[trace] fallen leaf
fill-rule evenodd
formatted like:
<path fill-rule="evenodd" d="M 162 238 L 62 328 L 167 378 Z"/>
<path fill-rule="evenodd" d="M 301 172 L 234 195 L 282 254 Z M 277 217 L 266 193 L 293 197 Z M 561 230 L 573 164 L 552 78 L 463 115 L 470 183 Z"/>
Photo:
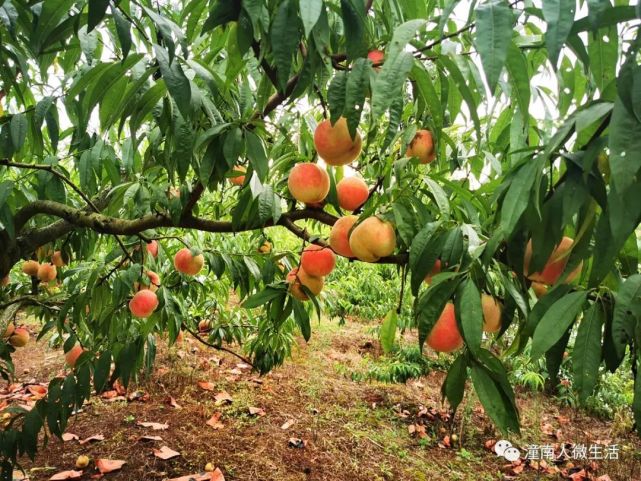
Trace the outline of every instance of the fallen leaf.
<path fill-rule="evenodd" d="M 168 429 L 169 425 L 167 424 L 152 422 L 137 422 L 137 425 L 143 427 L 148 428 L 152 428 L 152 430 L 164 430 Z"/>
<path fill-rule="evenodd" d="M 49 478 L 49 481 L 58 481 L 78 479 L 82 476 L 83 472 L 82 471 L 69 470 L 63 471 L 56 474 Z"/>
<path fill-rule="evenodd" d="M 241 362 L 236 365 L 237 368 L 243 370 L 249 370 L 251 369 L 251 365 L 247 364 L 248 363 Z"/>
<path fill-rule="evenodd" d="M 124 395 L 126 394 L 126 390 L 122 385 L 119 380 L 116 380 L 113 385 L 113 389 L 116 390 L 119 395 Z"/>
<path fill-rule="evenodd" d="M 84 439 L 79 441 L 79 444 L 82 445 L 94 441 L 98 442 L 99 441 L 104 441 L 104 435 L 100 434 L 97 434 Z"/>
<path fill-rule="evenodd" d="M 166 460 L 171 459 L 175 457 L 180 456 L 179 452 L 173 450 L 167 446 L 163 446 L 159 449 L 154 449 L 153 452 L 154 456 L 155 456 L 161 459 Z"/>
<path fill-rule="evenodd" d="M 224 428 L 224 424 L 220 421 L 222 414 L 221 412 L 215 412 L 211 417 L 206 423 L 208 425 L 217 430 Z"/>
<path fill-rule="evenodd" d="M 291 419 L 282 424 L 280 429 L 285 430 L 286 430 L 290 428 L 295 422 L 295 420 Z"/>
<path fill-rule="evenodd" d="M 233 399 L 230 394 L 225 391 L 224 391 L 217 393 L 214 398 L 217 405 L 228 403 L 232 403 Z"/>
<path fill-rule="evenodd" d="M 168 404 L 172 407 L 176 409 L 182 409 L 182 406 L 178 404 L 174 397 L 170 396 L 168 396 L 167 401 Z"/>
<path fill-rule="evenodd" d="M 79 436 L 75 434 L 71 433 L 63 433 L 62 435 L 62 439 L 64 442 L 68 442 L 74 440 L 79 440 Z"/>
<path fill-rule="evenodd" d="M 127 400 L 130 402 L 136 401 L 145 402 L 149 401 L 150 397 L 151 396 L 147 393 L 143 391 L 136 391 L 127 396 Z"/>
<path fill-rule="evenodd" d="M 250 415 L 255 416 L 261 416 L 261 417 L 266 415 L 266 413 L 264 409 L 257 407 L 251 407 L 250 405 L 249 410 Z"/>
<path fill-rule="evenodd" d="M 237 376 L 242 375 L 243 371 L 237 368 L 234 368 L 229 370 L 229 373 L 235 376 Z"/>
<path fill-rule="evenodd" d="M 198 381 L 198 383 L 197 383 L 200 388 L 207 391 L 214 391 L 215 389 L 215 385 L 212 383 L 208 381 Z"/>
<path fill-rule="evenodd" d="M 159 436 L 152 436 L 146 435 L 138 438 L 139 441 L 163 441 L 163 439 Z"/>
<path fill-rule="evenodd" d="M 95 463 L 97 468 L 101 474 L 106 474 L 115 471 L 120 470 L 127 461 L 118 460 L 102 459 L 97 459 Z"/>
<path fill-rule="evenodd" d="M 606 475 L 599 476 L 596 480 L 597 481 L 612 481 L 610 477 L 606 474 Z"/>
<path fill-rule="evenodd" d="M 47 388 L 43 386 L 39 385 L 30 385 L 27 387 L 27 391 L 32 394 L 34 398 L 39 399 L 43 398 L 47 393 Z"/>
<path fill-rule="evenodd" d="M 291 447 L 301 449 L 305 447 L 305 441 L 299 438 L 293 438 L 293 437 L 288 439 L 288 446 Z"/>

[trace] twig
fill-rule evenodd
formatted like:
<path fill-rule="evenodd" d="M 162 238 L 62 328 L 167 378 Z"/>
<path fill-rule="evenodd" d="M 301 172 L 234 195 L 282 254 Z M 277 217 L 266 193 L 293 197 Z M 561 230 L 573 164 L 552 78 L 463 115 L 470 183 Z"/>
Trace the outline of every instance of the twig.
<path fill-rule="evenodd" d="M 228 348 L 210 343 L 207 341 L 201 338 L 198 334 L 183 323 L 182 327 L 187 331 L 197 340 L 204 345 L 230 354 L 241 360 L 247 364 L 255 368 L 255 367 L 251 361 L 243 356 Z"/>

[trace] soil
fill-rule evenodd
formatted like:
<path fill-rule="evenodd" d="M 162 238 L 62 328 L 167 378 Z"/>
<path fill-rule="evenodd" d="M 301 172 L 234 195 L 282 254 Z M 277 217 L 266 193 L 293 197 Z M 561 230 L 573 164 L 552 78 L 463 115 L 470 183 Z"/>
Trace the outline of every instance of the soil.
<path fill-rule="evenodd" d="M 159 481 L 203 472 L 207 462 L 218 468 L 227 481 L 262 481 L 489 480 L 582 479 L 621 481 L 641 481 L 641 442 L 629 429 L 629 420 L 604 421 L 561 405 L 553 399 L 530 391 L 517 392 L 523 432 L 509 440 L 521 450 L 521 459 L 511 464 L 492 450 L 494 441 L 501 439 L 473 395 L 469 393 L 453 421 L 441 402 L 440 387 L 445 373 L 436 371 L 402 385 L 352 381 L 351 374 L 382 354 L 370 325 L 354 322 L 340 327 L 336 322 L 324 321 L 314 326 L 310 343 L 299 340 L 291 361 L 260 378 L 235 357 L 211 349 L 186 336 L 183 345 L 159 349 L 157 368 L 151 377 L 130 386 L 126 394 L 110 400 L 95 396 L 70 421 L 66 431 L 82 439 L 101 434 L 105 440 L 83 443 L 50 438 L 33 461 L 24 459 L 23 468 L 30 481 L 46 480 L 60 471 L 73 469 L 77 456 L 84 454 L 92 460 L 80 479 L 96 477 L 96 459 L 126 460 L 122 469 L 103 475 L 106 481 Z M 32 342 L 15 354 L 17 383 L 45 382 L 65 369 L 62 352 L 42 342 Z M 549 445 L 558 452 L 562 444 L 616 444 L 619 460 L 576 460 L 555 464 L 551 460 L 539 466 L 523 459 L 529 445 Z M 181 454 L 165 461 L 153 455 L 153 450 L 166 446 Z M 167 429 L 155 430 L 137 425 L 138 421 L 168 424 Z M 223 425 L 217 429 L 205 423 L 217 412 Z M 217 395 L 223 391 L 231 395 L 231 402 L 217 402 Z M 160 436 L 162 441 L 144 441 L 141 436 Z M 180 406 L 171 407 L 170 397 Z"/>

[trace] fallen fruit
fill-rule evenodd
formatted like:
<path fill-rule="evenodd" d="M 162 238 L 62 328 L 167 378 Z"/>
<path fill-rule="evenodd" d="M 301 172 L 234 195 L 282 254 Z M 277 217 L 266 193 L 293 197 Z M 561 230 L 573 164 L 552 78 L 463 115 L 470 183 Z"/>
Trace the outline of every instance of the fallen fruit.
<path fill-rule="evenodd" d="M 79 455 L 81 456 L 78 456 L 75 463 L 75 467 L 81 469 L 82 469 L 86 468 L 89 464 L 90 460 L 88 456 L 84 455 Z"/>

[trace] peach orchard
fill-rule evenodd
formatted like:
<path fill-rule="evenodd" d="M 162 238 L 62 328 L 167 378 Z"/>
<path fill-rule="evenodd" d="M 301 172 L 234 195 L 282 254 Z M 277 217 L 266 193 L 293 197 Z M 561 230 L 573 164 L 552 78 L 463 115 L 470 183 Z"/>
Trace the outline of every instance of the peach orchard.
<path fill-rule="evenodd" d="M 399 298 L 410 297 L 420 346 L 452 358 L 441 393 L 455 412 L 467 390 L 473 390 L 500 432 L 519 431 L 519 414 L 503 360 L 516 355 L 544 358 L 552 390 L 568 343 L 572 343 L 573 386 L 582 402 L 592 393 L 602 372 L 631 366 L 636 380 L 632 412 L 641 427 L 641 281 L 637 233 L 641 217 L 641 68 L 639 64 L 639 6 L 631 1 L 587 0 L 485 0 L 480 2 L 397 0 L 46 0 L 39 2 L 5 0 L 0 5 L 0 301 L 2 376 L 13 377 L 12 353 L 33 340 L 15 316 L 25 314 L 40 320 L 39 336 L 54 336 L 63 344 L 68 374 L 51 380 L 47 394 L 30 411 L 13 406 L 0 434 L 3 480 L 22 454 L 34 456 L 40 434 L 61 436 L 74 410 L 118 380 L 125 385 L 153 368 L 157 342 L 173 343 L 184 334 L 242 357 L 262 374 L 286 361 L 296 334 L 308 340 L 331 287 L 325 278 L 339 262 L 392 263 L 403 281 Z M 399 314 L 393 309 L 381 322 L 381 344 L 393 344 Z M 270 232 L 286 229 L 300 241 L 296 250 L 280 249 Z M 240 309 L 228 307 L 231 292 L 241 301 Z"/>

